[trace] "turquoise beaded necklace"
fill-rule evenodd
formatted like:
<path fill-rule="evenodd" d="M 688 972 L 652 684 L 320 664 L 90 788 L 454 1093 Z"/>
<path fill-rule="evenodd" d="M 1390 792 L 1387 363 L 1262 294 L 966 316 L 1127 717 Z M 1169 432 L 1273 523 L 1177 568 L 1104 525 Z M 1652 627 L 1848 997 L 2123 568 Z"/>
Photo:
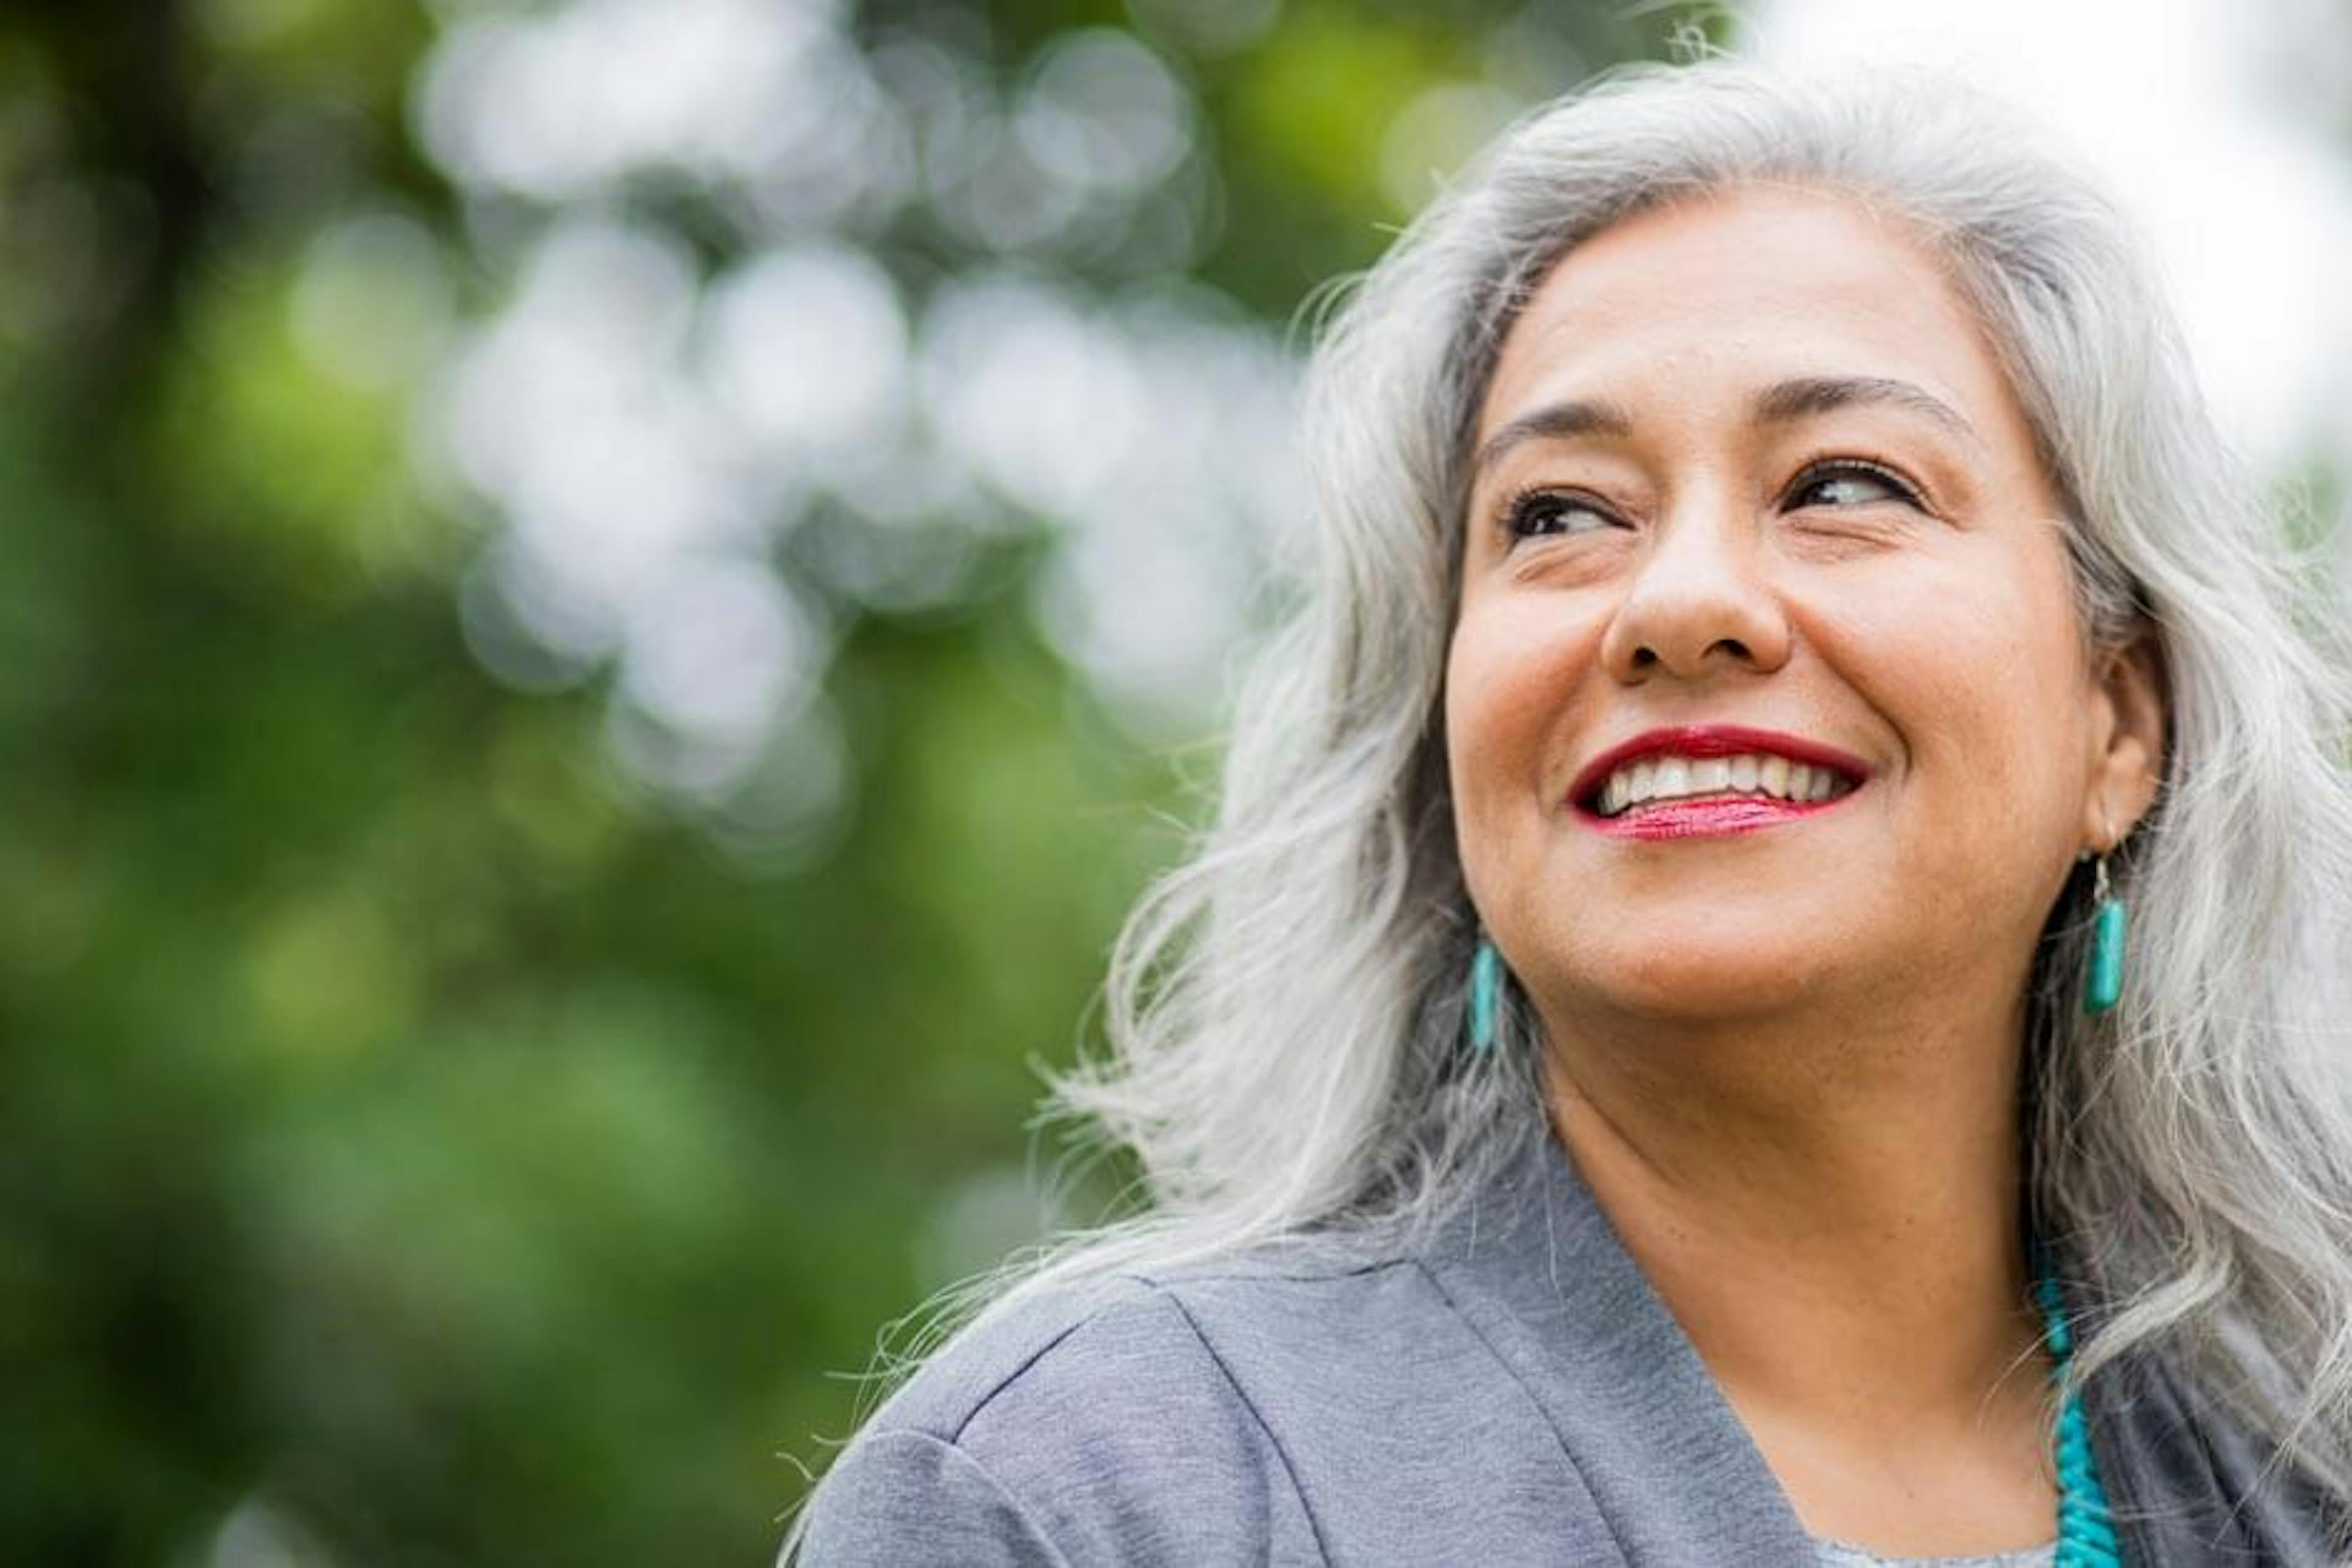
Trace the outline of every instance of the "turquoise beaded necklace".
<path fill-rule="evenodd" d="M 2122 1557 L 2112 1515 L 2091 1447 L 2087 1420 L 2077 1395 L 2067 1395 L 2057 1426 L 2056 1465 L 2060 1493 L 2058 1537 L 2054 1557 L 2055 1568 L 2120 1568 Z M 2063 1375 L 2072 1355 L 2073 1339 L 2054 1279 L 2045 1268 L 2037 1270 L 2036 1295 L 2044 1317 L 2046 1344 L 2057 1375 Z"/>

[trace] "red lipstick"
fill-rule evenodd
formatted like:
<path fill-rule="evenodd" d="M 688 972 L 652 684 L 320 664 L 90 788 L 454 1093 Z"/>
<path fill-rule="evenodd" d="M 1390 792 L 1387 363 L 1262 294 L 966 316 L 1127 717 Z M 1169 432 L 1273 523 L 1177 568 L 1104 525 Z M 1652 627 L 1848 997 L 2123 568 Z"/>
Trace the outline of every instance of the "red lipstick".
<path fill-rule="evenodd" d="M 1870 765 L 1858 757 L 1800 736 L 1738 725 L 1688 725 L 1646 731 L 1604 751 L 1580 770 L 1570 790 L 1569 804 L 1588 825 L 1616 837 L 1659 839 L 1741 833 L 1774 826 L 1834 807 L 1870 776 Z M 1798 802 L 1747 793 L 1648 802 L 1611 817 L 1597 811 L 1598 798 L 1612 773 L 1654 754 L 1696 759 L 1761 753 L 1829 772 L 1840 782 L 1840 792 L 1827 800 Z"/>

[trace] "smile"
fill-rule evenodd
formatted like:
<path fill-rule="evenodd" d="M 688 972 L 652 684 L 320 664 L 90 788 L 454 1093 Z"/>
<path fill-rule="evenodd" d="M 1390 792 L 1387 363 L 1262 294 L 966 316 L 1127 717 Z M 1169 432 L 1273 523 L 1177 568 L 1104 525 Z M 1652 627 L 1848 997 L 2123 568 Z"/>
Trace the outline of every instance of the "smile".
<path fill-rule="evenodd" d="M 1856 787 L 1832 771 L 1769 753 L 1745 753 L 1731 757 L 1689 758 L 1669 755 L 1636 763 L 1612 773 L 1595 803 L 1599 815 L 1613 817 L 1654 803 L 1726 795 L 1756 796 L 1792 803 L 1823 803 Z"/>
<path fill-rule="evenodd" d="M 1647 731 L 1605 752 L 1581 770 L 1570 799 L 1580 813 L 1608 832 L 1643 837 L 1675 837 L 1749 831 L 1809 816 L 1838 803 L 1863 786 L 1870 770 L 1861 760 L 1799 737 L 1735 726 L 1707 725 Z"/>

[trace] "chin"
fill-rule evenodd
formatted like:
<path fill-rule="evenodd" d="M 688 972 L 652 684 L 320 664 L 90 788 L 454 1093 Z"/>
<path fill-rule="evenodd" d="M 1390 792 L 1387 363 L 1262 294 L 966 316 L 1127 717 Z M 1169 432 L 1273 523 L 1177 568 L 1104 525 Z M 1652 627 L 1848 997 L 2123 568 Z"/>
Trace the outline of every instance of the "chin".
<path fill-rule="evenodd" d="M 1601 943 L 1581 946 L 1560 978 L 1564 994 L 1582 995 L 1601 1010 L 1647 1021 L 1684 1020 L 1695 1023 L 1769 1014 L 1803 1005 L 1836 983 L 1836 974 L 1818 942 L 1791 943 L 1784 928 L 1742 941 L 1719 935 L 1646 942 L 1623 940 L 1637 933 L 1616 931 Z"/>

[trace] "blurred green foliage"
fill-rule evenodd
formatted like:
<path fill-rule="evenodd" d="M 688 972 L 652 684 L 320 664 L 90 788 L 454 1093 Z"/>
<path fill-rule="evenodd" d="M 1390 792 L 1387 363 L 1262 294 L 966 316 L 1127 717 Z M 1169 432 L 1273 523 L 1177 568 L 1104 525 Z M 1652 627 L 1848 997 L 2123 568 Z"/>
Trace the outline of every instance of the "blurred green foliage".
<path fill-rule="evenodd" d="M 459 584 L 497 522 L 413 458 L 412 426 L 430 370 L 354 379 L 303 348 L 303 300 L 336 224 L 386 213 L 426 241 L 461 321 L 490 308 L 509 282 L 499 213 L 472 211 L 415 142 L 415 76 L 445 27 L 488 7 L 384 0 L 184 0 L 17 12 L 0 36 L 0 1560 L 33 1563 L 742 1562 L 764 1558 L 803 1485 L 787 1453 L 821 1467 L 884 1321 L 1042 1223 L 1019 1212 L 1035 1063 L 1070 1060 L 1119 913 L 1178 840 L 1214 746 L 1137 739 L 1039 635 L 1024 595 L 1044 531 L 1000 538 L 956 602 L 899 616 L 844 604 L 825 682 L 854 764 L 854 794 L 822 845 L 782 866 L 743 860 L 709 822 L 614 767 L 605 672 L 524 692 L 486 674 L 460 628 Z M 912 26 L 1011 82 L 1051 39 L 1083 25 L 1136 27 L 1196 95 L 1223 220 L 1191 270 L 1276 331 L 1312 284 L 1371 258 L 1400 206 L 1378 175 L 1381 128 L 1430 85 L 1493 78 L 1498 58 L 1559 79 L 1664 46 L 1669 14 L 1303 0 L 1205 47 L 1171 2 L 1128 13 L 1097 0 L 955 8 L 877 2 L 843 22 L 859 46 Z M 861 239 L 911 289 L 973 260 L 914 214 Z M 739 241 L 676 189 L 627 191 L 716 266 Z M 363 312 L 399 342 L 425 306 L 361 271 Z"/>

